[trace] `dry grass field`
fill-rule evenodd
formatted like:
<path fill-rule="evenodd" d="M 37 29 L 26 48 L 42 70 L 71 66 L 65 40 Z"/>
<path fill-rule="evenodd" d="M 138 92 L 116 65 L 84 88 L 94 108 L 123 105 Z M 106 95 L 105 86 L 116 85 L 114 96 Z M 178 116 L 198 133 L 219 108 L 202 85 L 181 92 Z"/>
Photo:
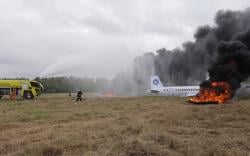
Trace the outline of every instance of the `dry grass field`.
<path fill-rule="evenodd" d="M 33 100 L 16 101 L 4 100 L 0 100 L 0 155 L 9 156 L 61 156 L 59 155 L 70 156 L 78 155 L 87 156 L 168 156 L 250 156 L 250 100 L 245 99 L 232 101 L 222 105 L 193 105 L 186 102 L 187 98 L 153 97 L 139 97 L 89 98 L 85 101 L 76 103 L 73 99 L 64 94 L 42 95 L 39 99 Z"/>

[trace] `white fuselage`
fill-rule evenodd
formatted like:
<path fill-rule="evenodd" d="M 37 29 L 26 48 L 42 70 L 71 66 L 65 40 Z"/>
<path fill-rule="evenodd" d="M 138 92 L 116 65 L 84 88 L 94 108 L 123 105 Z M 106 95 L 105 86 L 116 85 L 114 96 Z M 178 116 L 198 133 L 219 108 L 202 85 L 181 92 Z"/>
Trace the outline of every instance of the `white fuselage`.
<path fill-rule="evenodd" d="M 148 90 L 152 93 L 160 95 L 169 96 L 192 96 L 196 95 L 199 91 L 199 86 L 174 86 L 170 87 L 162 87 Z"/>
<path fill-rule="evenodd" d="M 148 89 L 148 92 L 153 93 L 158 95 L 169 96 L 192 96 L 196 95 L 199 91 L 200 87 L 198 86 L 171 86 L 165 87 L 163 86 L 159 77 L 160 76 L 155 75 L 150 77 L 150 89 Z"/>

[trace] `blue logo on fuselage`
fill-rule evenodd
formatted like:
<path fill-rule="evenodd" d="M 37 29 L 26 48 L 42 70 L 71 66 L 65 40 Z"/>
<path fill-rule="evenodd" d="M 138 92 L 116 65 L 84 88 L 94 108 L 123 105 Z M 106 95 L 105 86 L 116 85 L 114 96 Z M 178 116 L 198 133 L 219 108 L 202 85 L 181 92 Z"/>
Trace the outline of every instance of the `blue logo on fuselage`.
<path fill-rule="evenodd" d="M 160 82 L 156 79 L 154 79 L 153 82 L 154 85 L 158 85 L 159 83 Z"/>

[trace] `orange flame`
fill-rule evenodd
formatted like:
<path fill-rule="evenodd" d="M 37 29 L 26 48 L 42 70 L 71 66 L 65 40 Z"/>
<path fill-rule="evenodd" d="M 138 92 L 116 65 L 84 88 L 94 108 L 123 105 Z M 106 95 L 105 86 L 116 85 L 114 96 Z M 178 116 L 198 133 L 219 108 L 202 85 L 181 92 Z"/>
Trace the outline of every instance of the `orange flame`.
<path fill-rule="evenodd" d="M 108 92 L 110 91 L 103 93 L 103 96 L 108 97 L 113 97 L 114 95 L 114 93 L 112 92 Z"/>
<path fill-rule="evenodd" d="M 207 88 L 201 88 L 198 94 L 195 96 L 191 98 L 190 98 L 189 102 L 194 103 L 217 103 L 221 104 L 230 99 L 232 94 L 232 91 L 230 86 L 229 83 L 225 82 L 212 82 L 211 87 Z"/>

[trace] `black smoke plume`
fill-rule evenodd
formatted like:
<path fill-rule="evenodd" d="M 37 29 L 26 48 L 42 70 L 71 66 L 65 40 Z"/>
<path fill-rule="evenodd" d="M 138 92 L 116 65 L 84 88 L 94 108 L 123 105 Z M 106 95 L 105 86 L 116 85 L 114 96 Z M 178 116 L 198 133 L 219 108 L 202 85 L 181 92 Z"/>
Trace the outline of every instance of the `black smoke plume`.
<path fill-rule="evenodd" d="M 208 69 L 209 75 L 209 81 L 205 81 L 199 86 L 203 87 L 207 87 L 207 83 L 210 82 L 218 82 L 223 81 L 228 82 L 230 86 L 232 91 L 232 97 L 237 89 L 240 88 L 241 84 L 240 83 L 248 78 L 250 74 L 250 52 L 245 44 L 238 40 L 234 40 L 236 41 L 224 42 L 222 41 L 218 43 L 217 49 L 218 55 L 218 56 L 215 63 Z"/>
<path fill-rule="evenodd" d="M 189 41 L 183 44 L 182 48 L 178 48 L 173 50 L 167 50 L 164 48 L 157 50 L 155 54 L 151 52 L 135 59 L 134 76 L 137 83 L 148 87 L 148 78 L 146 82 L 145 76 L 149 78 L 152 74 L 159 75 L 165 85 L 197 85 L 203 80 L 207 79 L 207 74 L 209 74 L 209 81 L 228 81 L 233 89 L 235 90 L 240 87 L 240 82 L 246 80 L 250 73 L 250 59 L 249 55 L 250 43 L 250 7 L 242 11 L 221 10 L 216 13 L 214 21 L 215 21 L 215 26 L 206 25 L 198 27 L 194 35 L 194 42 Z M 152 70 L 149 66 L 153 67 L 154 71 L 153 73 Z M 139 75 L 143 73 L 143 76 Z"/>

